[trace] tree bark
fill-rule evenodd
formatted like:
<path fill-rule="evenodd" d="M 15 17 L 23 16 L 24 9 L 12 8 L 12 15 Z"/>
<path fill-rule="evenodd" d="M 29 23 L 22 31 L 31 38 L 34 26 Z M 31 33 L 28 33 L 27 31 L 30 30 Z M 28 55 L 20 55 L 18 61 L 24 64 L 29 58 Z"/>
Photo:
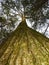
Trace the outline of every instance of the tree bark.
<path fill-rule="evenodd" d="M 10 37 L 4 42 L 4 44 L 0 49 L 0 65 L 49 65 L 49 39 L 46 38 L 46 37 L 39 33 L 34 30 L 33 30 L 27 26 L 25 22 L 24 22 L 20 23 L 20 24 L 16 30 L 10 35 L 12 36 L 8 36 Z"/>

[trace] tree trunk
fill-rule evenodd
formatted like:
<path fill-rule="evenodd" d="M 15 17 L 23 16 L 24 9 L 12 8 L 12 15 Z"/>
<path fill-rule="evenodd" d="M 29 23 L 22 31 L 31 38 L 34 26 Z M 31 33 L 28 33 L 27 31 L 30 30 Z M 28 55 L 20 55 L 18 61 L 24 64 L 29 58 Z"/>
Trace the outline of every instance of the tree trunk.
<path fill-rule="evenodd" d="M 27 23 L 24 22 L 20 23 L 20 24 L 16 30 L 10 35 L 12 36 L 8 36 L 10 37 L 2 44 L 5 44 L 1 46 L 0 49 L 0 65 L 49 65 L 49 39 L 48 39 L 44 36 L 34 30 L 30 29 L 26 24 Z"/>

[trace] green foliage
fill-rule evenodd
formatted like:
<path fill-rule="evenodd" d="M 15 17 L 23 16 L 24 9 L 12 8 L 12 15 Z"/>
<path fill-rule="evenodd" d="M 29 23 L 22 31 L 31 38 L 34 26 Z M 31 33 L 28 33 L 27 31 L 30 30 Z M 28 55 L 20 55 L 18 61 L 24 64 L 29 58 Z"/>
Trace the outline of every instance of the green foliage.
<path fill-rule="evenodd" d="M 0 17 L 0 23 L 5 23 L 6 21 L 5 17 Z"/>

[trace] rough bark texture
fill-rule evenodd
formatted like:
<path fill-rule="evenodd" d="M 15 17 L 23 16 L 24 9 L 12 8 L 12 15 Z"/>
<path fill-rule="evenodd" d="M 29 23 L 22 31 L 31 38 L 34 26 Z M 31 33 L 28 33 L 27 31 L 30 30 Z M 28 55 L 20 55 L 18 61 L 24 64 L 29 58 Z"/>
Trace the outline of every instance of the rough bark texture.
<path fill-rule="evenodd" d="M 4 43 L 5 44 L 1 46 L 3 47 L 0 47 L 0 65 L 49 65 L 49 39 L 48 39 L 44 36 L 37 32 L 33 30 L 28 27 L 27 26 L 25 22 L 24 22 L 20 23 L 20 25 L 18 27 L 11 35 Z"/>

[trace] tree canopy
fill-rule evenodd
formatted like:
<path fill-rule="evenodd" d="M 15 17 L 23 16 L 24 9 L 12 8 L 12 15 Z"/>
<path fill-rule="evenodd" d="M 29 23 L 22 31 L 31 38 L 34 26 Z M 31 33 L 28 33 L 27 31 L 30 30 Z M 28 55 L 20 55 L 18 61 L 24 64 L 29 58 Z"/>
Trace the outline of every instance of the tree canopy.
<path fill-rule="evenodd" d="M 0 27 L 1 29 L 5 30 L 3 31 L 3 36 L 5 34 L 6 37 L 6 33 L 4 33 L 4 32 L 7 32 L 8 33 L 11 32 L 15 28 L 15 26 L 17 26 L 17 25 L 15 25 L 17 21 L 19 22 L 19 21 L 22 21 L 22 17 L 24 15 L 25 16 L 26 20 L 29 20 L 33 29 L 37 30 L 37 29 L 39 29 L 43 27 L 45 28 L 44 31 L 42 33 L 46 35 L 46 33 L 45 32 L 47 32 L 48 26 L 49 26 L 49 23 L 47 24 L 47 19 L 49 19 L 49 4 L 48 4 L 48 0 L 42 0 L 40 1 L 40 0 L 3 0 L 3 1 L 2 0 L 0 4 L 1 5 L 0 8 L 1 8 L 1 11 L 0 12 L 2 12 L 0 13 L 0 19 L 1 17 L 4 18 L 2 19 L 2 22 L 0 21 L 1 24 Z M 6 19 L 6 21 L 4 22 L 3 19 Z M 33 22 L 34 24 L 32 24 Z M 0 37 L 2 37 L 2 35 Z M 43 26 L 41 27 L 41 26 Z M 46 12 L 45 11 L 46 11 Z M 44 26 L 45 26 L 45 27 Z"/>

